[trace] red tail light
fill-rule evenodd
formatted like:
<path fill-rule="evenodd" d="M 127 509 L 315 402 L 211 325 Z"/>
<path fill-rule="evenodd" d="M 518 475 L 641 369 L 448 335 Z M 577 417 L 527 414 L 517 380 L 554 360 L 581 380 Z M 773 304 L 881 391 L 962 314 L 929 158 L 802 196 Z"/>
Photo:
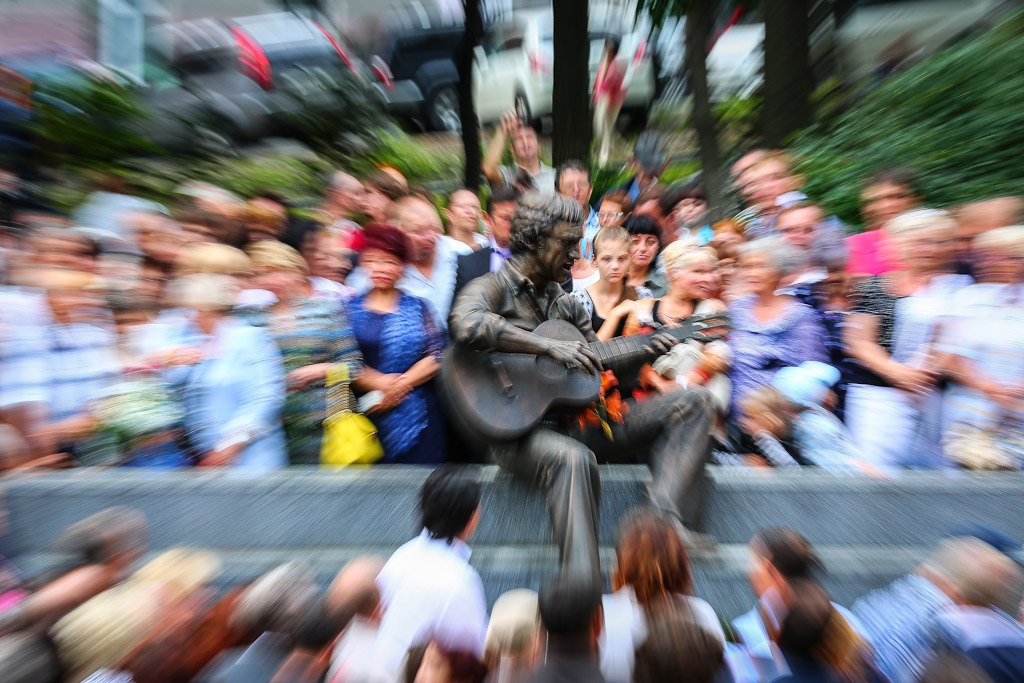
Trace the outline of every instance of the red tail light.
<path fill-rule="evenodd" d="M 271 65 L 264 50 L 251 36 L 238 27 L 232 27 L 231 31 L 237 45 L 240 70 L 247 76 L 256 82 L 263 90 L 274 90 Z"/>
<path fill-rule="evenodd" d="M 358 74 L 350 59 L 340 45 L 324 26 L 317 22 L 312 22 L 318 27 L 333 46 L 337 52 L 340 58 L 354 75 L 358 77 Z"/>
<path fill-rule="evenodd" d="M 379 55 L 375 55 L 371 58 L 370 65 L 371 70 L 385 88 L 390 91 L 394 89 L 394 79 L 393 74 L 385 61 Z"/>
<path fill-rule="evenodd" d="M 647 44 L 645 40 L 641 40 L 636 51 L 634 58 L 634 64 L 638 64 L 644 60 L 649 59 L 649 53 L 647 48 Z"/>
<path fill-rule="evenodd" d="M 529 53 L 528 57 L 531 69 L 538 74 L 550 72 L 550 60 L 547 54 L 541 51 L 537 51 Z"/>
<path fill-rule="evenodd" d="M 23 76 L 11 70 L 4 67 L 0 67 L 0 99 L 7 100 L 20 107 L 27 109 L 32 109 L 32 82 Z"/>

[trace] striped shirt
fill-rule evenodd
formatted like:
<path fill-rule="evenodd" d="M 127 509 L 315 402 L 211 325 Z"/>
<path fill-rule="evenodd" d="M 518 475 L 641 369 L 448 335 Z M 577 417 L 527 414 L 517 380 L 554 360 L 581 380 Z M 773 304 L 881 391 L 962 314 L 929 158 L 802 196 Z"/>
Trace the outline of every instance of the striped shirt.
<path fill-rule="evenodd" d="M 51 420 L 57 421 L 72 417 L 83 411 L 92 400 L 119 378 L 119 367 L 114 337 L 109 331 L 93 325 L 78 323 L 63 325 L 54 323 L 48 326 L 48 348 L 44 351 L 45 375 L 49 396 Z"/>
<path fill-rule="evenodd" d="M 940 612 L 953 604 L 951 599 L 925 578 L 915 575 L 909 575 L 895 581 L 887 587 L 871 592 L 852 605 L 853 614 L 858 618 L 875 650 L 877 667 L 894 683 L 915 683 L 927 664 L 933 657 L 938 628 L 937 619 Z"/>
<path fill-rule="evenodd" d="M 24 403 L 45 402 L 48 398 L 45 382 L 40 381 L 45 372 L 45 361 L 41 350 L 45 348 L 46 326 L 49 321 L 49 313 L 41 295 L 12 287 L 0 288 L 0 409 Z"/>

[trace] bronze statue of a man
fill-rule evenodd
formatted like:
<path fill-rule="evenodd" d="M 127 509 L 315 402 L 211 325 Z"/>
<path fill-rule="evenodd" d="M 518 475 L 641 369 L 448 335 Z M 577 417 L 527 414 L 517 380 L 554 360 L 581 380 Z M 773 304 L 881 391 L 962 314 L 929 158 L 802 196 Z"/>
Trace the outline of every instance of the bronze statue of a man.
<path fill-rule="evenodd" d="M 699 387 L 667 394 L 630 406 L 619 422 L 610 423 L 611 440 L 602 429 L 586 430 L 579 419 L 551 414 L 522 438 L 489 444 L 491 455 L 500 466 L 547 490 L 548 509 L 555 540 L 559 547 L 564 571 L 593 574 L 599 570 L 597 530 L 600 493 L 598 462 L 648 462 L 653 474 L 652 503 L 681 522 L 695 509 L 696 482 L 701 479 L 709 453 L 712 407 L 708 392 Z M 453 343 L 482 351 L 527 354 L 543 357 L 596 374 L 599 360 L 587 343 L 597 341 L 587 314 L 577 300 L 560 288 L 579 254 L 584 214 L 578 203 L 564 196 L 532 192 L 522 197 L 516 207 L 511 228 L 511 256 L 497 272 L 485 275 L 465 285 L 452 306 L 449 327 Z M 586 342 L 553 340 L 532 332 L 548 320 L 563 320 L 578 328 Z M 645 361 L 666 351 L 673 340 L 659 334 L 648 341 Z"/>

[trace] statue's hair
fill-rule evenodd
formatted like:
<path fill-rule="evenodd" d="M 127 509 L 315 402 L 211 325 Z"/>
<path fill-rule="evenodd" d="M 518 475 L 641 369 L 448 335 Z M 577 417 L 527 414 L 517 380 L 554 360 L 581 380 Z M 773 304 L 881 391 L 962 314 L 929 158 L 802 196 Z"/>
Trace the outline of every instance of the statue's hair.
<path fill-rule="evenodd" d="M 584 215 L 582 206 L 573 199 L 560 195 L 533 191 L 524 195 L 518 200 L 511 224 L 510 247 L 513 254 L 525 254 L 535 252 L 558 224 L 566 222 L 582 226 Z"/>

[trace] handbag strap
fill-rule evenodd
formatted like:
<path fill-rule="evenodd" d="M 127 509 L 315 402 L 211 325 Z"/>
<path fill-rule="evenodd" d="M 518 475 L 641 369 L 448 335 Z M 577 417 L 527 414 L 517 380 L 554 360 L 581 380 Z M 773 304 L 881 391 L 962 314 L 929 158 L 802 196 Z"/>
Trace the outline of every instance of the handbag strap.
<path fill-rule="evenodd" d="M 352 408 L 354 398 L 352 394 L 351 385 L 350 369 L 347 363 L 336 363 L 326 372 L 327 400 L 327 407 L 326 416 L 328 420 L 354 412 Z"/>

